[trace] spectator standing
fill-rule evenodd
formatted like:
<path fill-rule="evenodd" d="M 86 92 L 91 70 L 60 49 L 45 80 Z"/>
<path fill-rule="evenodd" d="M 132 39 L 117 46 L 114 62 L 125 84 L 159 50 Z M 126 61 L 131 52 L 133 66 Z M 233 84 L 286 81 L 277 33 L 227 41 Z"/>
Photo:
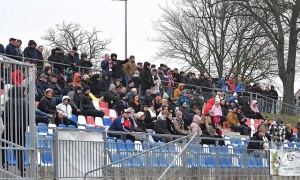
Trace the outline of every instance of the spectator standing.
<path fill-rule="evenodd" d="M 87 72 L 89 69 L 90 68 L 93 66 L 92 62 L 88 59 L 88 55 L 85 53 L 81 53 L 81 59 L 80 59 L 78 64 L 81 64 L 77 66 L 81 66 L 82 68 L 81 72 L 83 73 L 87 73 Z M 75 54 L 76 56 L 76 53 Z"/>
<path fill-rule="evenodd" d="M 19 61 L 22 59 L 18 58 L 20 55 L 20 54 L 16 46 L 17 42 L 16 43 L 17 39 L 13 38 L 10 38 L 9 41 L 9 43 L 6 47 L 6 54 L 11 58 Z"/>
<path fill-rule="evenodd" d="M 36 48 L 37 45 L 35 41 L 34 40 L 30 40 L 28 43 L 28 48 L 27 46 L 24 50 L 24 57 L 29 58 L 30 58 L 30 63 L 35 64 L 37 63 L 36 59 L 38 59 L 38 52 Z"/>
<path fill-rule="evenodd" d="M 151 87 L 151 93 L 153 97 L 154 97 L 157 92 L 160 92 L 160 88 L 162 83 L 160 78 L 157 74 L 157 70 L 154 68 L 152 68 L 151 71 L 153 82 L 154 84 L 155 85 Z"/>
<path fill-rule="evenodd" d="M 269 133 L 271 137 L 272 142 L 271 143 L 271 149 L 279 150 L 283 150 L 283 144 L 285 139 L 286 131 L 284 126 L 283 121 L 281 117 L 277 117 L 275 120 L 275 124 L 274 122 L 269 128 Z"/>
<path fill-rule="evenodd" d="M 129 82 L 131 79 L 131 78 L 134 74 L 137 68 L 136 64 L 135 63 L 135 56 L 131 55 L 129 58 L 129 61 L 125 64 L 123 65 L 123 69 L 125 77 L 126 86 L 127 86 Z"/>
<path fill-rule="evenodd" d="M 102 59 L 101 66 L 102 70 L 109 76 L 109 82 L 111 78 L 113 73 L 112 68 L 112 64 L 113 66 L 111 59 L 110 60 L 110 56 L 109 54 L 105 54 L 104 59 L 103 61 Z"/>
<path fill-rule="evenodd" d="M 4 46 L 1 44 L 0 45 L 0 54 L 4 54 L 5 55 L 6 54 L 6 50 Z"/>
<path fill-rule="evenodd" d="M 135 71 L 134 75 L 132 76 L 131 80 L 134 84 L 134 88 L 139 89 L 140 89 L 140 88 L 142 81 L 140 77 L 140 72 L 139 71 Z"/>
<path fill-rule="evenodd" d="M 56 69 L 60 70 L 64 68 L 63 64 L 65 64 L 65 59 L 63 51 L 62 52 L 61 48 L 57 47 L 56 49 L 55 47 L 53 59 L 49 58 L 51 59 L 48 58 L 49 63 L 50 62 L 52 62 L 55 64 L 51 65 Z"/>
<path fill-rule="evenodd" d="M 215 127 L 218 127 L 220 120 L 221 115 L 222 117 L 222 109 L 220 105 L 220 101 L 218 98 L 216 101 L 215 99 L 214 105 L 213 105 L 211 110 L 214 112 L 213 121 L 213 122 L 215 125 Z"/>
<path fill-rule="evenodd" d="M 36 66 L 39 68 L 43 67 L 44 61 L 43 63 L 44 59 L 43 54 L 44 47 L 41 45 L 37 47 L 37 57 L 38 61 L 36 62 Z"/>
<path fill-rule="evenodd" d="M 123 65 L 127 63 L 128 61 L 128 59 L 124 60 L 125 61 L 117 60 L 117 54 L 113 53 L 111 55 L 112 67 L 113 75 L 112 73 L 113 81 L 114 83 L 118 78 L 122 83 L 124 75 L 123 69 Z"/>
<path fill-rule="evenodd" d="M 140 75 L 141 81 L 141 94 L 143 97 L 146 93 L 146 90 L 149 89 L 154 86 L 154 82 L 150 71 L 150 64 L 149 62 L 145 62 L 144 65 L 143 70 L 142 70 Z"/>
<path fill-rule="evenodd" d="M 78 49 L 77 47 L 73 47 L 72 50 L 74 51 L 74 55 L 75 61 L 76 66 L 81 66 L 81 59 L 79 58 Z M 78 72 L 78 67 L 76 67 L 75 70 L 76 71 Z M 85 71 L 84 73 L 86 73 Z"/>
<path fill-rule="evenodd" d="M 74 71 L 77 71 L 77 66 L 76 61 L 75 52 L 74 50 L 70 50 L 68 54 L 68 55 L 65 56 L 64 60 L 64 64 L 66 64 L 65 68 L 70 67 L 72 67 Z M 60 69 L 62 68 L 57 68 Z"/>
<path fill-rule="evenodd" d="M 176 85 L 180 83 L 182 83 L 181 76 L 179 73 L 177 68 L 176 67 L 173 71 L 172 75 L 174 80 L 174 82 Z"/>
<path fill-rule="evenodd" d="M 276 103 L 277 105 L 278 95 L 278 94 L 273 85 L 271 85 L 271 90 L 269 91 L 269 95 L 272 100 L 273 98 L 272 107 L 271 108 L 273 113 L 276 114 L 277 110 L 276 111 L 277 106 Z"/>
<path fill-rule="evenodd" d="M 232 95 L 236 90 L 236 86 L 235 86 L 233 78 L 230 77 L 228 80 L 228 84 L 227 82 L 228 85 L 228 89 L 231 93 Z"/>

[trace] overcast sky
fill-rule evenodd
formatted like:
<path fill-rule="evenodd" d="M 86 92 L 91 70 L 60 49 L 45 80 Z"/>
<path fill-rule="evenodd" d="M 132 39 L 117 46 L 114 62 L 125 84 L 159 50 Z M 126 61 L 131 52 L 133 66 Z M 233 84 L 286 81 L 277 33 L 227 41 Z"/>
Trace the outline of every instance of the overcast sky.
<path fill-rule="evenodd" d="M 44 35 L 46 30 L 56 24 L 61 23 L 65 20 L 67 22 L 76 22 L 80 24 L 85 28 L 90 30 L 94 27 L 102 31 L 103 37 L 112 37 L 112 43 L 107 47 L 110 49 L 109 53 L 117 53 L 120 59 L 124 59 L 125 53 L 124 47 L 125 41 L 125 1 L 99 0 L 14 0 L 0 0 L 0 16 L 2 21 L 0 31 L 0 42 L 6 46 L 8 43 L 8 39 L 12 37 L 21 39 L 23 42 L 22 49 L 26 47 L 30 39 L 34 40 L 39 44 L 47 44 L 41 40 L 41 36 Z M 159 44 L 148 40 L 158 35 L 153 29 L 152 21 L 157 20 L 161 13 L 161 11 L 158 4 L 165 5 L 166 0 L 128 0 L 128 51 L 127 55 L 136 55 L 136 61 L 148 61 L 152 62 Z M 158 60 L 156 64 L 160 63 Z"/>

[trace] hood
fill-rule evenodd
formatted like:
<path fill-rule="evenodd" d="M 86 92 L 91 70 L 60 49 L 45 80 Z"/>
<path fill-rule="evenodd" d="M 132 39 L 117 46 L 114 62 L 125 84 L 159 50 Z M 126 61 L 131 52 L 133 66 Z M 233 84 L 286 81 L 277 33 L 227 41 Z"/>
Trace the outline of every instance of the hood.
<path fill-rule="evenodd" d="M 52 68 L 50 67 L 45 67 L 44 72 L 46 75 L 47 73 L 47 71 Z"/>
<path fill-rule="evenodd" d="M 225 82 L 225 78 L 221 78 L 220 81 L 221 83 Z"/>
<path fill-rule="evenodd" d="M 198 115 L 194 115 L 193 120 L 193 122 L 199 125 L 200 125 L 200 123 L 201 117 Z"/>
<path fill-rule="evenodd" d="M 70 103 L 70 99 L 69 96 L 63 96 L 62 101 L 62 103 L 65 99 L 69 99 L 68 100 Z"/>
<path fill-rule="evenodd" d="M 240 86 L 245 84 L 243 82 L 239 82 L 237 86 L 237 89 L 241 89 L 242 87 Z"/>
<path fill-rule="evenodd" d="M 79 73 L 75 73 L 74 76 L 73 81 L 78 82 L 82 81 L 81 80 L 81 74 Z"/>
<path fill-rule="evenodd" d="M 54 96 L 54 93 L 52 89 L 51 88 L 47 88 L 45 91 L 45 97 L 47 93 L 47 92 L 51 91 Z"/>
<path fill-rule="evenodd" d="M 37 46 L 36 42 L 33 40 L 29 40 L 28 45 L 29 46 L 31 46 L 33 43 L 36 47 Z"/>
<path fill-rule="evenodd" d="M 100 75 L 101 74 L 96 74 L 92 76 L 91 81 L 96 82 L 94 83 L 98 83 L 98 82 L 97 78 L 101 78 Z"/>
<path fill-rule="evenodd" d="M 256 100 L 252 100 L 251 105 L 252 106 L 256 106 L 254 105 L 258 102 Z"/>
<path fill-rule="evenodd" d="M 150 69 L 146 67 L 151 65 L 150 64 L 149 62 L 144 62 L 143 70 L 144 69 L 148 69 L 146 70 Z"/>
<path fill-rule="evenodd" d="M 104 73 L 102 75 L 102 79 L 105 80 L 105 76 L 110 76 L 108 74 Z"/>
<path fill-rule="evenodd" d="M 88 57 L 89 56 L 85 53 L 81 53 L 81 59 L 84 59 L 84 57 Z"/>
<path fill-rule="evenodd" d="M 179 90 L 180 88 L 186 86 L 182 83 L 179 83 L 178 88 Z"/>
<path fill-rule="evenodd" d="M 109 91 L 110 91 L 114 88 L 115 88 L 117 87 L 113 84 L 112 83 L 109 87 Z"/>
<path fill-rule="evenodd" d="M 158 75 L 158 72 L 156 68 L 153 68 L 151 69 L 151 73 L 152 75 L 154 71 L 156 71 Z"/>
<path fill-rule="evenodd" d="M 214 105 L 215 98 L 214 100 L 214 98 L 210 98 L 208 101 L 208 102 L 210 105 Z"/>
<path fill-rule="evenodd" d="M 54 55 L 55 53 L 55 49 L 52 49 L 51 51 L 51 55 Z"/>
<path fill-rule="evenodd" d="M 21 86 L 12 86 L 9 91 L 8 93 L 8 97 L 13 98 L 20 98 L 24 97 L 24 96 L 23 92 L 27 89 L 25 87 Z"/>

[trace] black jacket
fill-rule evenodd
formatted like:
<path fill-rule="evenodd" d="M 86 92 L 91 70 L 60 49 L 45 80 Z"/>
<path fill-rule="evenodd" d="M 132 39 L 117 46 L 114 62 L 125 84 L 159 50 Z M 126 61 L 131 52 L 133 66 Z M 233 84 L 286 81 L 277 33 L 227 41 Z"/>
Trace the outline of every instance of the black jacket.
<path fill-rule="evenodd" d="M 82 105 L 83 110 L 87 110 L 90 109 L 95 110 L 95 109 L 92 99 L 89 95 L 83 93 L 79 95 L 80 99 L 80 101 Z"/>
<path fill-rule="evenodd" d="M 61 64 L 64 64 L 64 54 L 62 53 L 55 53 L 53 57 L 53 60 L 52 61 L 56 63 L 61 63 L 59 64 L 54 64 L 53 67 L 60 70 L 64 68 L 65 67 Z"/>
<path fill-rule="evenodd" d="M 120 115 L 121 115 L 124 110 L 125 108 L 126 110 L 129 106 L 129 105 L 126 101 L 122 100 L 118 100 L 116 103 L 116 110 L 119 116 Z"/>
<path fill-rule="evenodd" d="M 141 78 L 139 76 L 135 75 L 133 75 L 131 79 L 134 83 L 134 88 L 140 89 L 139 88 L 141 84 Z"/>
<path fill-rule="evenodd" d="M 76 61 L 76 60 L 75 56 L 72 56 L 69 54 L 65 56 L 64 61 L 65 64 L 71 66 L 71 67 L 75 67 L 74 64 Z M 68 67 L 67 65 L 66 67 Z"/>
<path fill-rule="evenodd" d="M 68 84 L 65 84 L 64 88 L 63 89 L 62 95 L 65 96 L 66 95 L 71 91 L 73 91 L 73 86 Z"/>
<path fill-rule="evenodd" d="M 152 76 L 150 71 L 147 67 L 147 64 L 145 63 L 144 67 L 141 73 L 140 72 L 141 84 L 141 88 L 144 89 L 150 89 L 152 85 L 153 87 L 154 85 L 154 84 Z"/>
<path fill-rule="evenodd" d="M 70 102 L 69 104 L 71 105 L 73 113 L 74 112 L 78 111 L 76 110 L 78 109 L 83 110 L 82 104 L 80 100 L 80 95 L 75 92 L 78 90 L 79 86 L 75 86 L 73 91 L 71 91 L 68 93 L 69 99 L 70 97 Z"/>
<path fill-rule="evenodd" d="M 167 124 L 167 128 L 170 133 L 174 135 L 176 135 L 177 134 L 175 130 L 174 125 L 172 121 L 172 120 L 167 118 L 166 122 Z"/>
<path fill-rule="evenodd" d="M 113 105 L 114 107 L 119 99 L 120 99 L 117 93 L 114 93 L 110 91 L 108 91 L 104 96 L 105 101 L 108 103 L 109 108 L 113 108 Z"/>
<path fill-rule="evenodd" d="M 89 61 L 84 60 L 80 60 L 80 66 L 83 67 L 81 71 L 79 72 L 87 73 L 87 72 L 89 69 L 90 68 L 94 65 Z"/>
<path fill-rule="evenodd" d="M 112 70 L 113 72 L 112 77 L 117 78 L 123 77 L 124 75 L 123 69 L 122 65 L 127 63 L 129 60 L 127 59 L 123 61 L 120 60 L 116 60 L 116 64 L 113 63 L 112 66 Z"/>
<path fill-rule="evenodd" d="M 264 142 L 262 138 L 258 136 L 258 132 L 257 134 L 256 132 L 250 140 L 257 141 L 261 141 L 259 142 L 249 142 L 247 149 L 248 149 L 248 152 L 250 152 L 256 149 L 259 150 L 263 150 L 263 144 Z"/>
<path fill-rule="evenodd" d="M 167 126 L 167 120 L 163 120 L 159 118 L 156 122 L 154 126 L 154 129 L 156 134 L 169 134 L 169 132 Z"/>
<path fill-rule="evenodd" d="M 37 67 L 43 67 L 43 60 L 44 62 L 43 54 L 38 51 L 37 52 L 37 59 L 40 60 L 36 62 Z"/>
<path fill-rule="evenodd" d="M 102 80 L 101 78 L 99 82 L 100 92 L 107 92 L 109 88 L 110 85 L 109 80 L 105 80 L 105 78 L 106 74 L 103 74 L 102 76 Z"/>
<path fill-rule="evenodd" d="M 136 130 L 137 129 L 136 133 L 137 132 L 142 132 L 147 133 L 146 126 L 145 127 L 145 122 L 141 120 L 137 119 L 136 121 L 135 119 L 135 122 L 137 126 Z"/>
<path fill-rule="evenodd" d="M 41 111 L 47 113 L 47 114 L 51 114 L 53 115 L 57 113 L 56 106 L 56 104 L 53 98 L 50 99 L 45 97 L 46 96 L 42 97 L 39 103 L 37 108 Z"/>

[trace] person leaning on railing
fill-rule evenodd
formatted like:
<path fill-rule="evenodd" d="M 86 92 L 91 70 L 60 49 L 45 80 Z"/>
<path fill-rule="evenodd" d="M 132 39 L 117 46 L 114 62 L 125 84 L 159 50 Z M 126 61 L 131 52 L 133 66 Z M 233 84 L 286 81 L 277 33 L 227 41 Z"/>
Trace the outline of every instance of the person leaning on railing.
<path fill-rule="evenodd" d="M 267 156 L 269 147 L 267 143 L 268 142 L 265 136 L 265 131 L 261 129 L 259 129 L 254 135 L 253 133 L 253 137 L 251 137 L 250 141 L 247 147 L 248 152 L 249 154 L 253 154 L 255 157 L 266 158 Z"/>

